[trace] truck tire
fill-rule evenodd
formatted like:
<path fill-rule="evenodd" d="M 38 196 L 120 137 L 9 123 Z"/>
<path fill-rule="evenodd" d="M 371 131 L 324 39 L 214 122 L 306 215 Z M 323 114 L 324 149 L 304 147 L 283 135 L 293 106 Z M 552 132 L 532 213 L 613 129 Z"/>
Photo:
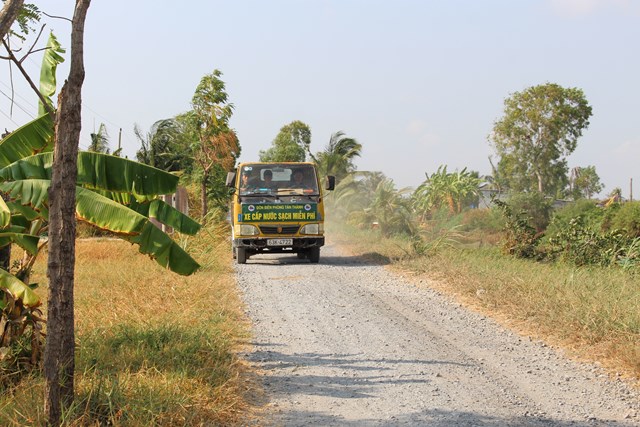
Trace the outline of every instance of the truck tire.
<path fill-rule="evenodd" d="M 238 264 L 246 264 L 247 257 L 246 248 L 238 247 L 236 249 L 236 260 Z"/>
<path fill-rule="evenodd" d="M 320 258 L 320 248 L 318 247 L 312 247 L 314 248 L 310 248 L 307 254 L 307 256 L 311 263 L 318 263 Z"/>
<path fill-rule="evenodd" d="M 307 255 L 306 251 L 302 250 L 298 252 L 297 251 L 296 255 L 298 259 L 304 259 L 308 256 Z"/>

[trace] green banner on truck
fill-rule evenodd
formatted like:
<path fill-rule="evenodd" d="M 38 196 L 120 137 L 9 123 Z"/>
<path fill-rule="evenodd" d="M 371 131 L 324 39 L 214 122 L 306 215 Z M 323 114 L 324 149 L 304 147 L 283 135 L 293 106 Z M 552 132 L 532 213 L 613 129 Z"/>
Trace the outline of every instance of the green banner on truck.
<path fill-rule="evenodd" d="M 291 222 L 314 221 L 318 220 L 317 203 L 280 203 L 274 204 L 270 203 L 268 204 L 242 204 L 242 212 L 238 214 L 238 222 Z"/>

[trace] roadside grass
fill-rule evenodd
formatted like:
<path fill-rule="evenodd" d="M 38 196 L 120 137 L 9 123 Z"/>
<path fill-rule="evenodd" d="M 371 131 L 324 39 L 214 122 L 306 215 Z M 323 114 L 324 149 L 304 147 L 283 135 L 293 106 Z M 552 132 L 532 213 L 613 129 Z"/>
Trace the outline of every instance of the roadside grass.
<path fill-rule="evenodd" d="M 430 286 L 442 292 L 453 296 L 468 306 L 491 316 L 522 333 L 566 349 L 576 358 L 599 362 L 613 373 L 622 374 L 640 380 L 640 278 L 637 273 L 632 273 L 613 268 L 577 267 L 564 264 L 548 264 L 512 258 L 502 254 L 495 247 L 463 248 L 449 245 L 443 246 L 429 256 L 413 255 L 409 240 L 394 239 L 379 245 L 380 239 L 376 232 L 358 230 L 333 225 L 328 234 L 334 233 L 333 241 L 347 245 L 356 254 L 371 252 L 372 248 L 390 260 L 393 267 L 414 278 L 427 278 Z"/>
<path fill-rule="evenodd" d="M 79 240 L 76 245 L 77 258 L 75 290 L 76 342 L 76 394 L 73 408 L 65 416 L 64 425 L 104 425 L 127 426 L 158 425 L 238 425 L 248 409 L 248 369 L 236 355 L 240 342 L 246 341 L 249 332 L 235 288 L 235 282 L 229 260 L 230 254 L 225 227 L 207 227 L 198 235 L 182 242 L 190 253 L 203 265 L 203 269 L 191 277 L 183 277 L 163 269 L 128 243 L 114 239 Z M 42 412 L 43 382 L 39 375 L 34 375 L 0 394 L 0 425 L 45 425 L 45 420 Z M 46 261 L 43 255 L 35 268 L 36 280 L 45 284 Z M 38 290 L 46 301 L 46 285 Z"/>

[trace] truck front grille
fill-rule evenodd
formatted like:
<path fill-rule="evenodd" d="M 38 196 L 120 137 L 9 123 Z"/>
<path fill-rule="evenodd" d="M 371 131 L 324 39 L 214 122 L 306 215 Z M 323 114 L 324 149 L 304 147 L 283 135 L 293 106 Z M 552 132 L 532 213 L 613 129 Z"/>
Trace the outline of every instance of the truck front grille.
<path fill-rule="evenodd" d="M 260 230 L 262 234 L 268 235 L 279 234 L 294 234 L 298 232 L 299 226 L 296 225 L 292 226 L 273 226 L 260 226 Z"/>

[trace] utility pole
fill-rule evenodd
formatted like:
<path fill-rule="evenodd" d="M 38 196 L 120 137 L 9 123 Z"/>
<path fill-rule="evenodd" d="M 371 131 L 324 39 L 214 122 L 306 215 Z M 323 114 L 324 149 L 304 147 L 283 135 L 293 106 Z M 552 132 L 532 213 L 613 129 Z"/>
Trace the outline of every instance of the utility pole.
<path fill-rule="evenodd" d="M 630 192 L 629 201 L 632 202 L 633 200 L 633 178 L 630 178 Z"/>

